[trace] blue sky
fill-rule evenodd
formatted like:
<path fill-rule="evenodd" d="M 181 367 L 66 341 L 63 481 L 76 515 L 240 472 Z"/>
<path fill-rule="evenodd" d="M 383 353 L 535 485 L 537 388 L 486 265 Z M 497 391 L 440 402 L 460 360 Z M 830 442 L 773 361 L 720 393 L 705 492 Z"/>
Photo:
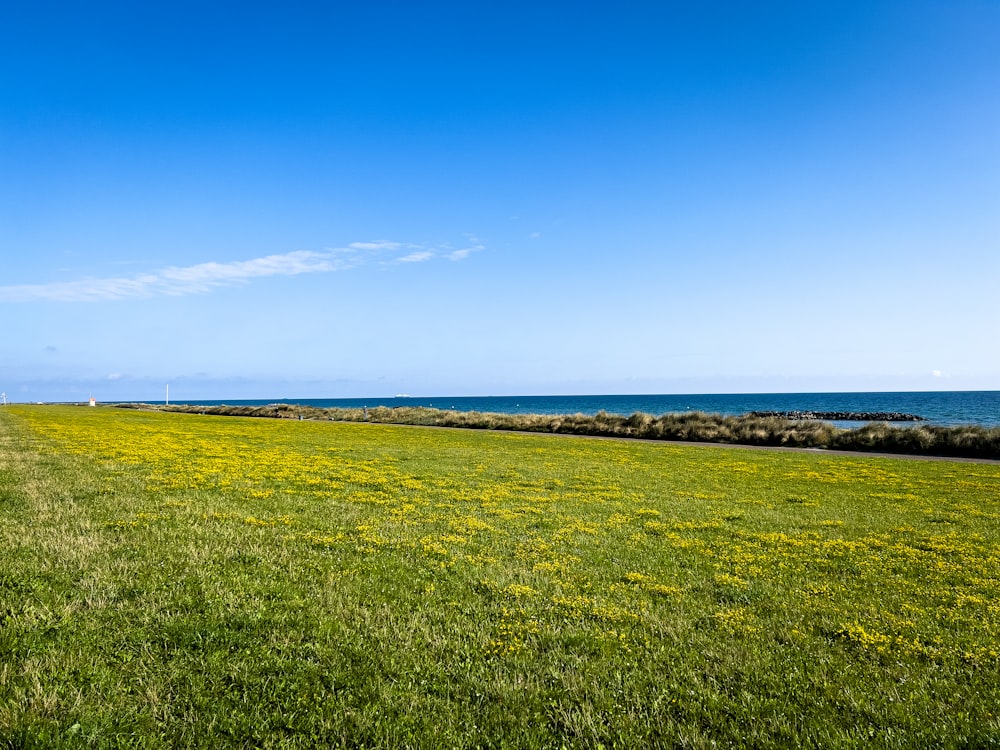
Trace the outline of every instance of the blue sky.
<path fill-rule="evenodd" d="M 1000 47 L 1000 3 L 957 2 L 714 2 L 18 3 L 5 6 L 0 28 L 0 388 L 12 400 L 160 399 L 168 382 L 174 399 L 498 394 L 1000 389 Z"/>

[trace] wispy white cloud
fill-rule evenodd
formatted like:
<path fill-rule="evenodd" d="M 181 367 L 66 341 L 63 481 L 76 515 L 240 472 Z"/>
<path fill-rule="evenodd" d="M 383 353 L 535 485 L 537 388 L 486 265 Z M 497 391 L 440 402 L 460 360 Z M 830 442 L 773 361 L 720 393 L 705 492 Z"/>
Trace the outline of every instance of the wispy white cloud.
<path fill-rule="evenodd" d="M 210 262 L 184 267 L 171 266 L 160 270 L 128 277 L 90 278 L 70 281 L 0 287 L 0 301 L 8 302 L 48 301 L 76 302 L 116 300 L 164 295 L 177 296 L 207 292 L 215 288 L 242 283 L 255 278 L 341 270 L 354 264 L 351 254 L 340 251 L 297 251 L 281 255 L 273 255 L 255 259 L 225 263 Z"/>
<path fill-rule="evenodd" d="M 434 252 L 424 250 L 411 253 L 396 260 L 401 263 L 414 263 L 427 261 L 434 257 Z"/>
<path fill-rule="evenodd" d="M 0 302 L 77 302 L 108 301 L 161 296 L 180 296 L 205 293 L 217 288 L 242 284 L 260 278 L 341 271 L 363 265 L 379 255 L 404 250 L 413 251 L 394 262 L 414 263 L 426 261 L 438 256 L 436 251 L 425 246 L 383 241 L 350 243 L 347 247 L 316 251 L 298 251 L 241 261 L 225 262 L 207 262 L 185 267 L 171 266 L 155 271 L 128 276 L 84 279 L 38 284 L 0 286 Z"/>
<path fill-rule="evenodd" d="M 449 260 L 456 261 L 463 260 L 473 253 L 486 249 L 476 238 L 472 237 L 471 238 L 476 244 L 468 247 L 452 250 L 446 256 Z"/>
<path fill-rule="evenodd" d="M 397 250 L 405 245 L 401 243 L 382 240 L 384 241 L 360 242 L 351 243 L 348 247 L 353 249 L 364 250 Z"/>

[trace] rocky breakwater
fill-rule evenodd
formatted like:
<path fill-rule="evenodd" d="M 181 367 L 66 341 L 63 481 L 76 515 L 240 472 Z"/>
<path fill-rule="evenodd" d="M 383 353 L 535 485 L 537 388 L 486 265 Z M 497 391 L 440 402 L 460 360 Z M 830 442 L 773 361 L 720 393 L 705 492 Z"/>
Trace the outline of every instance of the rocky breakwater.
<path fill-rule="evenodd" d="M 805 411 L 752 411 L 749 415 L 755 417 L 776 417 L 794 420 L 854 421 L 879 422 L 904 422 L 927 421 L 925 417 L 913 414 L 898 412 L 859 412 Z"/>

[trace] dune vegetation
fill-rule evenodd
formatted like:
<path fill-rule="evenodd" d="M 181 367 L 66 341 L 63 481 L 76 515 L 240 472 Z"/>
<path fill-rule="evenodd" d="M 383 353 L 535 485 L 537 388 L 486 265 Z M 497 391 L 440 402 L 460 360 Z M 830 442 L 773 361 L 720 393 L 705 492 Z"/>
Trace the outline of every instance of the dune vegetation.
<path fill-rule="evenodd" d="M 374 423 L 232 418 L 122 409 L 15 405 L 0 409 L 0 747 L 857 747 L 989 747 L 1000 741 L 1000 465 L 821 453 L 797 453 L 633 441 L 571 440 L 511 432 L 440 430 Z"/>
<path fill-rule="evenodd" d="M 728 416 L 698 412 L 672 413 L 657 416 L 641 413 L 625 416 L 601 412 L 595 415 L 552 415 L 463 412 L 417 407 L 376 407 L 369 409 L 321 408 L 303 405 L 279 404 L 264 406 L 207 406 L 124 404 L 123 408 L 139 408 L 215 415 L 318 419 L 535 432 L 662 440 L 777 446 L 988 459 L 1000 459 L 1000 428 L 985 428 L 973 425 L 948 427 L 930 425 L 898 426 L 882 422 L 873 422 L 854 428 L 841 428 L 824 421 L 788 419 L 783 417 L 754 415 Z"/>

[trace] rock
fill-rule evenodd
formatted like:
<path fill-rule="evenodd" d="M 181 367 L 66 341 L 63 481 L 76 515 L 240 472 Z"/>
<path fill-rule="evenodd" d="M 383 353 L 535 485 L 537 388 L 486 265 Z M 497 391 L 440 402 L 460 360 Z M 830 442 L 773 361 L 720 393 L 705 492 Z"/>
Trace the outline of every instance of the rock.
<path fill-rule="evenodd" d="M 754 411 L 749 413 L 749 416 L 760 417 L 776 417 L 794 420 L 854 421 L 902 422 L 909 421 L 928 421 L 924 417 L 913 414 L 898 412 L 834 412 L 812 411 Z"/>

